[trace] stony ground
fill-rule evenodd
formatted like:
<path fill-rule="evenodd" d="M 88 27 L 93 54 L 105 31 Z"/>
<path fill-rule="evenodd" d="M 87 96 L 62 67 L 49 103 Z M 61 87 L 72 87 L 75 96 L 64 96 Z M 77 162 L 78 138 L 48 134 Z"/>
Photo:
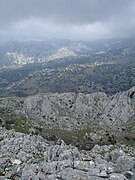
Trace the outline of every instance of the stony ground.
<path fill-rule="evenodd" d="M 135 180 L 135 149 L 132 147 L 127 147 L 124 145 L 105 145 L 103 146 L 95 145 L 93 149 L 89 151 L 79 151 L 77 148 L 70 145 L 67 146 L 62 140 L 58 140 L 56 144 L 48 141 L 39 136 L 33 135 L 27 135 L 20 133 L 18 133 L 13 130 L 8 131 L 4 128 L 0 128 L 0 180 L 6 180 L 10 179 L 15 180 L 59 180 L 57 179 L 66 180 Z"/>

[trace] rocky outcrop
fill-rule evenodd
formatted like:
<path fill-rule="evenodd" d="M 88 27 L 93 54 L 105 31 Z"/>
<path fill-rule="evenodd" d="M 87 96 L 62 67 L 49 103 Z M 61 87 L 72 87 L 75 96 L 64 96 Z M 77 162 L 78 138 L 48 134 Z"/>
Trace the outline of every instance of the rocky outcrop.
<path fill-rule="evenodd" d="M 78 93 L 80 94 L 70 93 L 61 93 L 63 94 L 54 93 L 38 94 L 34 96 L 30 96 L 25 98 L 5 98 L 1 99 L 1 103 L 0 106 L 3 107 L 10 108 L 14 110 L 14 112 L 26 115 L 29 118 L 37 120 L 49 126 L 55 126 L 72 128 L 81 127 L 88 125 L 97 125 L 105 127 L 116 128 L 121 127 L 127 123 L 130 119 L 134 117 L 135 113 L 135 100 L 134 96 L 135 88 L 133 88 L 128 91 L 118 93 L 112 96 L 107 96 L 105 93 L 101 92 L 90 94 L 86 94 Z"/>
<path fill-rule="evenodd" d="M 111 145 L 107 146 L 107 145 L 103 146 L 95 145 L 91 151 L 79 151 L 77 148 L 70 145 L 67 146 L 64 141 L 60 140 L 55 144 L 47 141 L 39 136 L 35 136 L 25 135 L 21 133 L 17 133 L 13 130 L 8 131 L 4 128 L 0 128 L 0 179 L 5 180 L 5 179 L 26 180 L 30 179 L 33 180 L 43 180 L 47 179 L 54 180 L 59 179 L 68 180 L 72 179 L 79 180 L 125 180 L 134 180 L 135 174 L 135 157 L 134 159 L 135 152 L 134 148 L 124 146 L 120 145 L 115 146 Z"/>

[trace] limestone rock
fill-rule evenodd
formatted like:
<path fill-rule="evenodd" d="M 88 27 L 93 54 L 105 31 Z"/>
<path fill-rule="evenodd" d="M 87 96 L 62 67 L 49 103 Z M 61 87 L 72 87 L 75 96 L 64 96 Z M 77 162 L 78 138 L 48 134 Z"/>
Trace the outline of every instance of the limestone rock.
<path fill-rule="evenodd" d="M 123 146 L 122 145 L 116 146 L 111 145 L 107 146 L 107 145 L 102 146 L 96 145 L 92 150 L 88 151 L 80 151 L 75 147 L 70 145 L 66 145 L 63 140 L 59 140 L 56 144 L 49 142 L 41 137 L 37 135 L 27 135 L 20 133 L 18 133 L 13 130 L 8 131 L 4 128 L 0 128 L 0 139 L 1 137 L 0 146 L 0 179 L 4 180 L 8 179 L 12 179 L 19 180 L 19 179 L 26 180 L 30 179 L 35 180 L 42 180 L 46 179 L 55 180 L 59 179 L 70 180 L 88 180 L 126 180 L 130 178 L 130 180 L 134 180 L 134 174 L 135 168 L 134 162 L 135 162 L 133 157 L 131 157 L 135 152 L 132 148 Z M 106 156 L 107 152 L 111 158 L 112 153 L 113 155 L 113 159 L 106 160 Z M 128 155 L 126 153 L 128 148 Z"/>
<path fill-rule="evenodd" d="M 132 89 L 118 93 L 112 96 L 107 96 L 105 93 L 101 92 L 90 94 L 85 94 L 81 93 L 77 94 L 73 93 L 49 93 L 39 94 L 32 96 L 24 98 L 1 98 L 1 102 L 0 107 L 5 107 L 13 110 L 15 113 L 24 115 L 29 118 L 33 119 L 36 123 L 37 119 L 47 125 L 52 127 L 57 126 L 61 127 L 65 126 L 69 128 L 80 127 L 85 126 L 89 124 L 95 124 L 104 127 L 108 127 L 116 129 L 120 126 L 120 130 L 135 114 L 135 99 L 133 94 L 135 90 L 134 86 Z M 93 139 L 101 138 L 94 134 L 90 137 Z"/>
<path fill-rule="evenodd" d="M 116 172 L 121 173 L 125 171 L 134 171 L 135 169 L 135 158 L 126 156 L 123 156 L 119 157 L 116 163 Z"/>

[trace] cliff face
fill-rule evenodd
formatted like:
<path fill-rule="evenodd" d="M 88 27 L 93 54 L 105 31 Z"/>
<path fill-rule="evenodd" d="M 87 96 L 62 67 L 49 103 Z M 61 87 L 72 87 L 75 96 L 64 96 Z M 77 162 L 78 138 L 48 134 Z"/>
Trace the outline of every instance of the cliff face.
<path fill-rule="evenodd" d="M 108 96 L 104 93 L 100 92 L 91 94 L 86 94 L 64 93 L 60 94 L 56 93 L 52 93 L 40 94 L 34 96 L 30 96 L 26 98 L 5 98 L 1 99 L 1 103 L 0 106 L 12 109 L 14 112 L 25 115 L 29 118 L 31 118 L 37 121 L 42 122 L 47 125 L 53 126 L 66 127 L 70 128 L 75 127 L 81 127 L 87 125 L 98 125 L 114 128 L 120 127 L 126 124 L 129 120 L 133 118 L 135 114 L 135 97 L 134 99 L 135 87 L 129 90 L 124 92 L 118 93 L 112 96 Z"/>
<path fill-rule="evenodd" d="M 98 123 L 102 125 L 102 124 L 113 127 L 115 126 L 119 126 L 127 122 L 134 114 L 134 102 L 133 104 L 134 99 L 133 98 L 131 99 L 129 95 L 128 97 L 129 92 L 125 92 L 117 94 L 115 96 L 107 97 L 107 95 L 103 93 L 86 94 L 79 94 L 77 95 L 72 93 L 56 94 L 48 94 L 38 95 L 31 97 L 26 98 L 24 102 L 23 109 L 25 113 L 35 118 L 39 117 L 38 118 L 48 124 L 55 124 L 70 126 L 75 126 L 85 124 L 94 123 L 94 124 Z"/>

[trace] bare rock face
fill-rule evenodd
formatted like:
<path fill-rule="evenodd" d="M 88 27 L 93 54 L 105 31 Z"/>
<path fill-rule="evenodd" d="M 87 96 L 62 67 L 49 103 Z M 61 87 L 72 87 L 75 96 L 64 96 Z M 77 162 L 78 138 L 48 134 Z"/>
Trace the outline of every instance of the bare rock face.
<path fill-rule="evenodd" d="M 116 163 L 116 172 L 131 171 L 135 168 L 133 167 L 135 163 L 135 158 L 131 158 L 124 156 L 120 156 L 122 157 L 119 157 Z"/>
<path fill-rule="evenodd" d="M 135 92 L 135 88 L 131 88 L 129 91 L 118 93 L 112 96 L 108 96 L 102 92 L 90 94 L 86 94 L 64 93 L 60 94 L 56 93 L 52 93 L 40 94 L 24 98 L 5 98 L 1 99 L 0 107 L 8 107 L 13 109 L 17 113 L 23 114 L 30 118 L 40 121 L 47 125 L 63 127 L 64 126 L 70 128 L 77 127 L 81 127 L 87 125 L 92 124 L 114 128 L 118 128 L 127 123 L 130 119 L 134 117 L 135 113 L 135 98 L 134 96 Z"/>
<path fill-rule="evenodd" d="M 49 142 L 41 137 L 33 135 L 33 136 L 15 132 L 13 129 L 9 131 L 4 128 L 0 128 L 0 179 L 5 180 L 5 179 L 26 180 L 30 179 L 35 180 L 43 180 L 47 179 L 54 180 L 59 179 L 68 180 L 72 179 L 79 180 L 116 180 L 121 180 L 134 179 L 135 175 L 135 158 L 132 157 L 135 153 L 134 149 L 130 147 L 119 145 L 109 145 L 101 146 L 97 145 L 90 151 L 79 151 L 77 148 L 70 145 L 67 146 L 62 140 L 58 140 L 56 144 Z"/>

